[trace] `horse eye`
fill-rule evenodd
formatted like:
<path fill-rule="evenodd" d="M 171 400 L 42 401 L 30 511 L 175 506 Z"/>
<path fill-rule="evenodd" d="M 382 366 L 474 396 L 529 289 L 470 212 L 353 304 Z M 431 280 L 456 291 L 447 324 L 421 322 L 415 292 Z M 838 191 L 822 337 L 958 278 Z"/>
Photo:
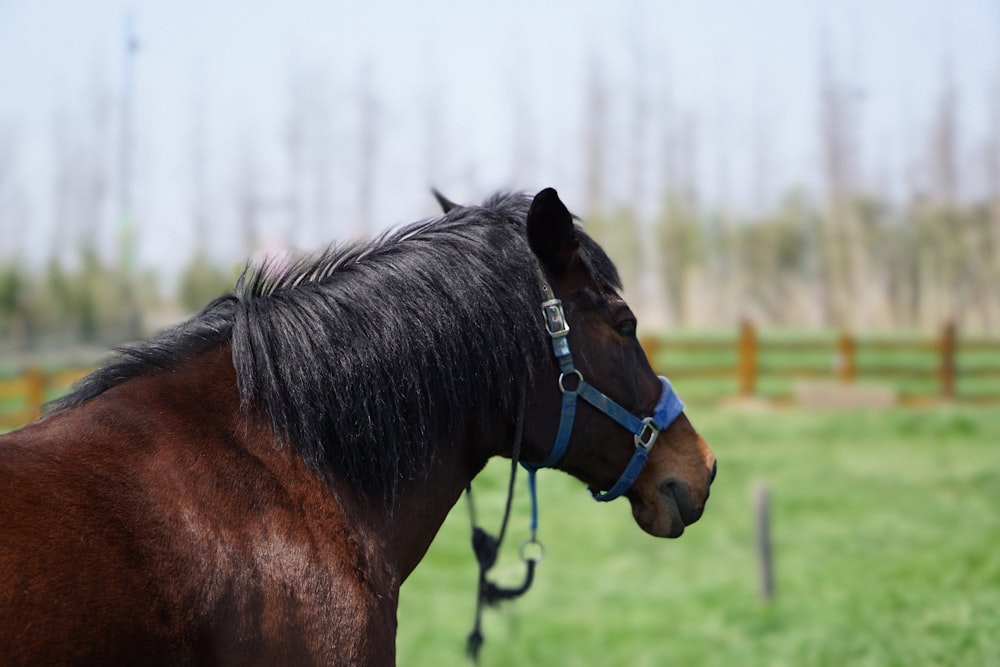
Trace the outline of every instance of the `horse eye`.
<path fill-rule="evenodd" d="M 637 324 L 634 319 L 630 319 L 619 322 L 613 327 L 621 336 L 628 338 L 634 338 L 636 334 L 636 328 Z"/>

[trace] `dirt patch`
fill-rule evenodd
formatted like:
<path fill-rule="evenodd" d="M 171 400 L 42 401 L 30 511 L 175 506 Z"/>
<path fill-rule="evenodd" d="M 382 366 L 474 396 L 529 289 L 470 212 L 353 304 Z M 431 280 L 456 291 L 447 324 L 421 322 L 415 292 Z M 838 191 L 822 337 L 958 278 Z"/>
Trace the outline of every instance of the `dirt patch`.
<path fill-rule="evenodd" d="M 795 384 L 793 392 L 795 403 L 801 407 L 838 409 L 869 408 L 877 409 L 894 407 L 900 401 L 897 392 L 890 387 L 881 385 L 849 383 L 830 381 L 801 381 Z"/>

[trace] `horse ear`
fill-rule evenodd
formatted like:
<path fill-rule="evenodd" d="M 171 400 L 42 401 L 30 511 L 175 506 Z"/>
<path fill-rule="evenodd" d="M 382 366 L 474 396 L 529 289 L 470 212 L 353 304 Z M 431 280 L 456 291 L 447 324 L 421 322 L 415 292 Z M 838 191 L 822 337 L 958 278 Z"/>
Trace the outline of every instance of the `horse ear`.
<path fill-rule="evenodd" d="M 447 213 L 460 206 L 456 203 L 451 201 L 442 194 L 435 188 L 431 187 L 431 192 L 441 207 L 444 213 Z"/>
<path fill-rule="evenodd" d="M 527 216 L 527 237 L 530 248 L 547 268 L 555 274 L 564 273 L 579 245 L 573 221 L 573 217 L 560 199 L 555 189 L 547 187 L 534 197 Z"/>

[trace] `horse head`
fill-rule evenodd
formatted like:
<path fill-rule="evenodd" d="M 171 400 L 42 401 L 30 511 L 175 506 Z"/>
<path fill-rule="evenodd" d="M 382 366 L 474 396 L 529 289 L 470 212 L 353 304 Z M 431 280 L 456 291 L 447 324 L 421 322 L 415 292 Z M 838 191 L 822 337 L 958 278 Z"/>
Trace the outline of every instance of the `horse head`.
<path fill-rule="evenodd" d="M 610 500 L 620 494 L 628 498 L 636 524 L 654 536 L 677 537 L 702 514 L 716 470 L 714 454 L 683 413 L 683 406 L 666 381 L 654 373 L 636 337 L 636 317 L 616 290 L 618 279 L 616 270 L 601 249 L 574 224 L 573 217 L 553 189 L 545 189 L 534 198 L 526 222 L 527 242 L 539 262 L 541 282 L 549 282 L 564 315 L 553 310 L 552 317 L 565 321 L 548 327 L 554 341 L 551 367 L 537 371 L 528 399 L 523 454 L 530 468 L 545 465 L 559 468 L 588 484 L 597 500 Z M 582 397 L 569 424 L 570 435 L 559 435 L 566 430 L 567 392 Z M 565 338 L 566 356 L 559 354 L 560 337 Z"/>

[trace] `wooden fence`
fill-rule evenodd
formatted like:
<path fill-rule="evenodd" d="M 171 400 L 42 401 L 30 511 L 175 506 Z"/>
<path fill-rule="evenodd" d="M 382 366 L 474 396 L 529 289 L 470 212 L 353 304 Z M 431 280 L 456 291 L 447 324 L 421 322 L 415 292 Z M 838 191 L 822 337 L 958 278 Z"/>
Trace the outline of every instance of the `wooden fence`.
<path fill-rule="evenodd" d="M 0 430 L 14 428 L 29 422 L 40 416 L 42 404 L 66 392 L 78 380 L 89 372 L 90 368 L 66 368 L 55 371 L 48 371 L 32 366 L 17 376 L 0 379 Z"/>
<path fill-rule="evenodd" d="M 833 337 L 761 333 L 752 323 L 743 322 L 735 336 L 704 338 L 645 337 L 642 343 L 655 368 L 683 385 L 685 398 L 691 395 L 687 386 L 707 382 L 704 398 L 711 400 L 735 395 L 746 398 L 763 397 L 779 401 L 791 399 L 794 382 L 812 379 L 836 381 L 844 385 L 872 383 L 893 387 L 902 402 L 921 403 L 940 399 L 1000 403 L 1000 339 L 969 339 L 960 337 L 954 324 L 945 324 L 936 337 L 858 337 L 845 332 Z M 16 376 L 0 380 L 0 429 L 14 428 L 38 417 L 42 403 L 63 393 L 90 369 L 74 368 L 46 371 L 34 366 Z"/>
<path fill-rule="evenodd" d="M 861 337 L 845 332 L 832 336 L 789 335 L 781 332 L 761 333 L 751 322 L 742 322 L 735 337 L 698 339 L 690 338 L 644 338 L 642 344 L 657 370 L 675 379 L 687 381 L 726 380 L 728 385 L 722 393 L 746 398 L 763 396 L 780 401 L 791 399 L 794 383 L 809 380 L 834 381 L 843 385 L 883 386 L 891 390 L 904 403 L 920 403 L 944 399 L 981 402 L 1000 402 L 1000 339 L 962 339 L 953 323 L 944 325 L 936 337 Z M 720 397 L 716 386 L 713 395 Z"/>

